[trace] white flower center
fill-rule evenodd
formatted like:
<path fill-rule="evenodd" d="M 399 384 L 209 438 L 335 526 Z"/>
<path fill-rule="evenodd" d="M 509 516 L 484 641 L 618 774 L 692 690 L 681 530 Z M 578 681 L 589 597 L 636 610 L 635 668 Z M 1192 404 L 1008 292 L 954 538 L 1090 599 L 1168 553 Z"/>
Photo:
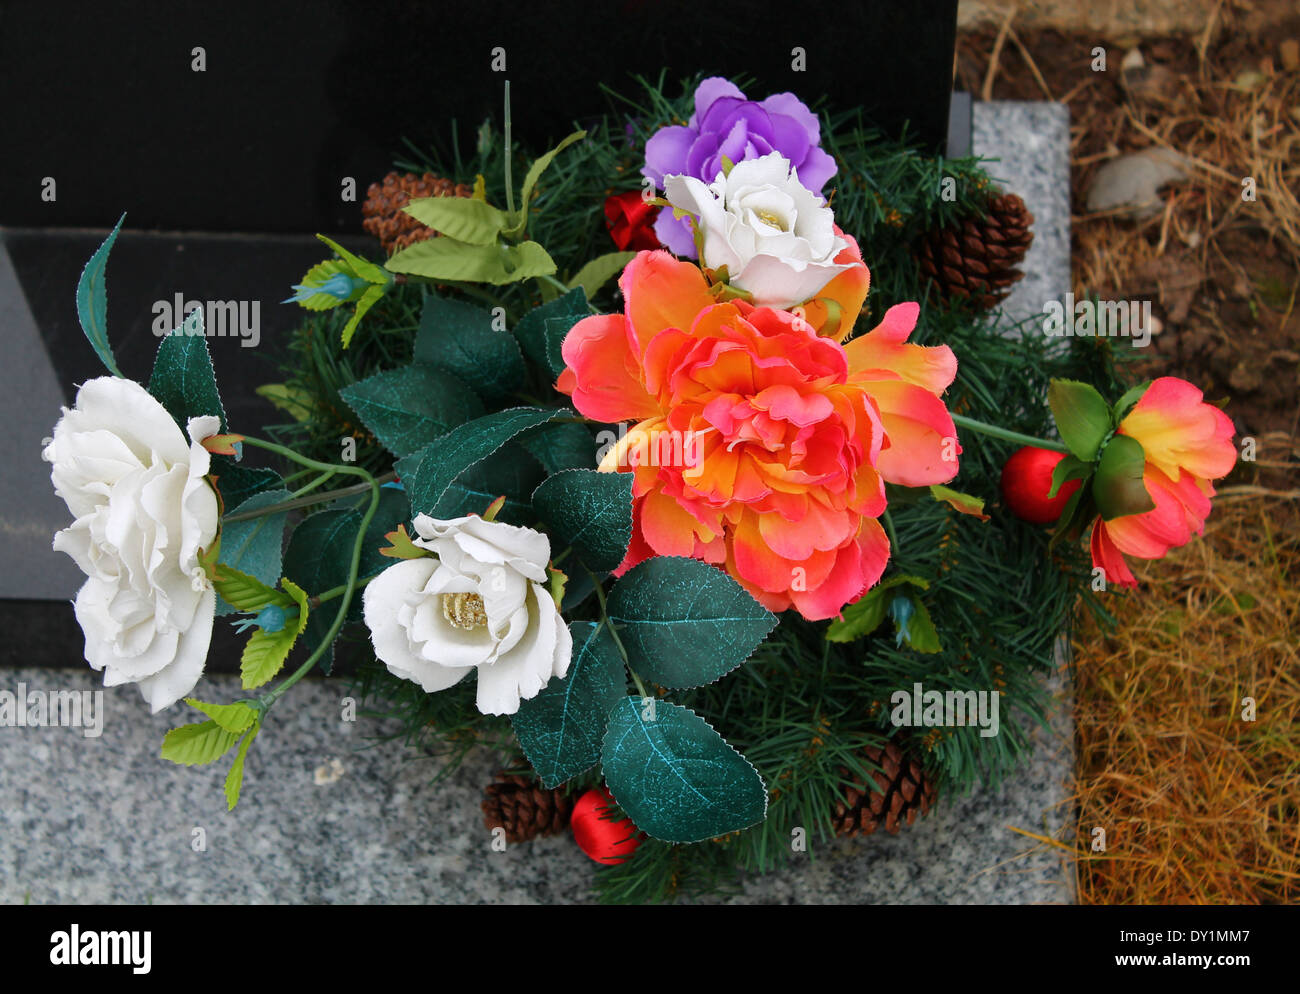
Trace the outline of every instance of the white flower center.
<path fill-rule="evenodd" d="M 476 593 L 459 592 L 461 593 L 443 593 L 442 598 L 442 610 L 444 618 L 452 625 L 463 630 L 470 631 L 486 626 L 488 621 L 482 597 Z"/>

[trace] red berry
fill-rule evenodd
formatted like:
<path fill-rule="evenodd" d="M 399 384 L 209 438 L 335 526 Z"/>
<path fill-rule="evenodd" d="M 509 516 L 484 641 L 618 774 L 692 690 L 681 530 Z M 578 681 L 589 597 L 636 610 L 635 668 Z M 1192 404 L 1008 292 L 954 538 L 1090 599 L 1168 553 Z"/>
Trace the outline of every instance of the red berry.
<path fill-rule="evenodd" d="M 1070 498 L 1081 484 L 1081 480 L 1070 480 L 1062 485 L 1054 498 L 1048 498 L 1053 472 L 1058 463 L 1065 457 L 1065 453 L 1027 446 L 1014 453 L 1005 464 L 1001 476 L 1001 489 L 1005 504 L 1014 514 L 1026 521 L 1042 524 L 1052 523 L 1058 519 Z"/>
<path fill-rule="evenodd" d="M 607 816 L 606 807 L 614 801 L 606 788 L 590 789 L 577 801 L 571 816 L 571 827 L 576 844 L 593 860 L 606 864 L 615 864 L 621 862 L 640 846 L 643 837 L 630 819 L 624 818 L 616 821 L 604 820 Z"/>

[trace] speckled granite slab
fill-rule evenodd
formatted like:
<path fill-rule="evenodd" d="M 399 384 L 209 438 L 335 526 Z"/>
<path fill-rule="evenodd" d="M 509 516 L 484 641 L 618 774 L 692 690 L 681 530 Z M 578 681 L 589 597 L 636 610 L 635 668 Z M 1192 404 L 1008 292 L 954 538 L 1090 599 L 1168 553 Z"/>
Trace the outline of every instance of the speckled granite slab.
<path fill-rule="evenodd" d="M 385 729 L 373 720 L 341 721 L 341 683 L 310 679 L 275 713 L 252 751 L 241 805 L 227 815 L 222 790 L 225 767 L 185 769 L 163 762 L 157 755 L 163 731 L 187 717 L 175 712 L 153 717 L 131 687 L 106 690 L 102 735 L 87 738 L 79 728 L 0 728 L 0 902 L 569 903 L 589 901 L 592 864 L 563 836 L 493 852 L 479 815 L 480 790 L 493 773 L 492 757 L 478 753 L 446 781 L 432 784 L 438 766 L 396 742 L 375 742 Z M 1058 837 L 1073 815 L 1065 804 L 1073 751 L 1068 709 L 1060 708 L 1050 730 L 1040 730 L 1034 761 L 999 789 L 943 799 L 935 811 L 896 837 L 882 835 L 820 847 L 784 872 L 749 879 L 736 902 L 817 903 L 1061 903 L 1073 900 L 1072 871 L 1055 850 L 1020 833 Z M 1042 301 L 1069 288 L 1067 122 L 1064 109 L 1053 105 L 975 105 L 975 151 L 1003 159 L 990 169 L 1026 198 L 1037 219 L 1030 273 L 1009 305 L 1040 311 Z M 0 690 L 98 690 L 98 677 L 87 668 L 59 670 L 0 668 Z M 207 699 L 229 699 L 239 694 L 236 678 L 210 676 L 199 689 Z M 1068 686 L 1061 674 L 1051 685 L 1059 701 Z"/>

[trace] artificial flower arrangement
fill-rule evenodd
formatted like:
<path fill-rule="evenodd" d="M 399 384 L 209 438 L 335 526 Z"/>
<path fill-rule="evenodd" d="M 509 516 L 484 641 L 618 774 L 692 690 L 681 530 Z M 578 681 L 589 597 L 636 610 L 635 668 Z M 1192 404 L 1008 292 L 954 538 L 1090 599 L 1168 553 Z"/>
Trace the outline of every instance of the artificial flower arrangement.
<path fill-rule="evenodd" d="M 1235 464 L 1232 422 L 1191 384 L 1168 377 L 1124 389 L 1109 340 L 1003 336 L 962 304 L 926 296 L 906 247 L 916 231 L 975 210 L 988 180 L 974 161 L 931 158 L 783 93 L 751 101 L 733 81 L 709 77 L 677 98 L 646 82 L 647 100 L 538 156 L 514 187 L 515 149 L 485 124 L 474 169 L 456 194 L 409 198 L 397 219 L 416 230 L 381 265 L 339 247 L 296 285 L 291 299 L 309 311 L 285 380 L 260 391 L 294 417 L 265 440 L 225 421 L 198 310 L 162 342 L 147 387 L 122 376 L 105 332 L 105 268 L 117 228 L 87 264 L 76 295 L 82 327 L 110 374 L 84 383 L 43 452 L 74 521 L 53 540 L 88 576 L 74 603 L 88 661 L 110 686 L 134 682 L 155 713 L 184 701 L 204 717 L 166 734 L 164 759 L 205 765 L 233 753 L 225 794 L 236 805 L 250 748 L 284 693 L 340 650 L 363 650 L 360 689 L 459 755 L 474 743 L 526 758 L 521 785 L 583 799 L 567 808 L 609 900 L 655 899 L 718 887 L 727 870 L 771 868 L 791 850 L 791 831 L 846 835 L 915 817 L 920 780 L 953 789 L 1010 772 L 1045 710 L 1039 680 L 1080 598 L 1100 611 L 1109 588 L 1137 585 L 1124 557 L 1156 559 L 1202 532 L 1214 486 Z M 941 692 L 992 691 L 1011 705 L 993 737 L 973 727 L 907 728 L 889 702 L 919 681 Z M 216 619 L 250 631 L 240 668 L 245 698 L 220 704 L 196 697 Z M 931 192 L 953 176 L 967 193 L 955 204 Z M 591 250 L 604 237 L 621 251 Z"/>

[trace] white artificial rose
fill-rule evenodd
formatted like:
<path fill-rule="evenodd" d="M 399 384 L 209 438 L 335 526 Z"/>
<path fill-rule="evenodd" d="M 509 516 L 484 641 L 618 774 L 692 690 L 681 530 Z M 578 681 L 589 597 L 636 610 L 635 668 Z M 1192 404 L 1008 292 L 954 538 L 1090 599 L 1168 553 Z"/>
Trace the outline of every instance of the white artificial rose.
<path fill-rule="evenodd" d="M 775 151 L 759 158 L 744 160 L 710 184 L 686 175 L 665 176 L 665 197 L 672 205 L 696 216 L 703 235 L 702 263 L 711 269 L 727 268 L 729 284 L 750 293 L 756 305 L 784 309 L 811 299 L 839 273 L 861 263 L 836 264 L 833 260 L 849 243 L 835 232 L 834 216 L 821 197 L 804 187 L 787 159 Z"/>
<path fill-rule="evenodd" d="M 219 515 L 217 497 L 205 477 L 209 470 L 209 453 L 199 442 L 220 430 L 215 415 L 189 419 L 189 441 L 165 408 L 136 381 L 102 376 L 81 386 L 73 409 L 65 408 L 41 457 L 52 464 L 51 481 L 76 520 L 54 536 L 53 549 L 68 554 L 88 577 L 75 599 L 75 615 L 85 635 L 85 657 L 93 668 L 104 672 L 104 686 L 136 683 L 155 714 L 192 691 L 203 673 L 213 625 L 216 594 L 198 558 L 217 536 Z"/>
<path fill-rule="evenodd" d="M 572 638 L 547 587 L 550 546 L 547 536 L 534 530 L 471 516 L 439 521 L 423 514 L 414 518 L 414 544 L 437 556 L 404 560 L 386 569 L 366 586 L 363 597 L 364 615 L 377 655 L 394 675 L 417 683 L 430 693 L 451 687 L 472 671 L 477 671 L 477 706 L 483 714 L 515 714 L 522 700 L 538 695 L 552 677 L 567 674 L 572 652 Z"/>

